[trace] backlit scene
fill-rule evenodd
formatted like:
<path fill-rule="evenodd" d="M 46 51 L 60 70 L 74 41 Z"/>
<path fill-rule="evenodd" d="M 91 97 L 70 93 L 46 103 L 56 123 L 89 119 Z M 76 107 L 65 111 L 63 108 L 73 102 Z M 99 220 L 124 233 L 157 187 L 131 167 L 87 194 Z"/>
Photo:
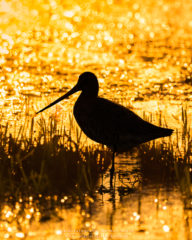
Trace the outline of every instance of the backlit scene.
<path fill-rule="evenodd" d="M 88 239 L 171 240 L 192 240 L 192 102 L 192 2 L 188 0 L 145 0 L 92 0 L 88 1 L 72 0 L 0 0 L 0 167 L 0 239 L 50 240 L 55 239 Z M 51 104 L 59 98 L 56 105 Z"/>

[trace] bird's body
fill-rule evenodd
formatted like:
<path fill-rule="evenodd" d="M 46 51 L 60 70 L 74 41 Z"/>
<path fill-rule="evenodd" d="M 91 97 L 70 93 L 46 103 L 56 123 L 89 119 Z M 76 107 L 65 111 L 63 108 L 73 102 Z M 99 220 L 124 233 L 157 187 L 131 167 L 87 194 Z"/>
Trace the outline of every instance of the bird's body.
<path fill-rule="evenodd" d="M 69 92 L 38 112 L 41 112 L 57 103 L 78 91 L 82 91 L 78 99 L 75 104 L 74 109 L 74 115 L 77 122 L 82 130 L 88 137 L 97 142 L 106 145 L 112 149 L 113 153 L 118 152 L 125 152 L 134 147 L 140 144 L 154 139 L 171 135 L 173 131 L 172 129 L 162 128 L 154 125 L 144 120 L 124 106 L 115 103 L 106 99 L 98 97 L 98 93 L 99 89 L 98 81 L 96 77 L 93 73 L 89 72 L 85 72 L 80 75 L 77 83 Z M 113 175 L 114 169 L 114 153 L 113 155 L 111 173 L 111 179 L 110 183 L 112 184 Z"/>
<path fill-rule="evenodd" d="M 77 122 L 80 127 L 85 134 L 91 139 L 99 143 L 106 145 L 114 151 L 119 153 L 121 152 L 125 152 L 134 147 L 142 143 L 158 138 L 171 135 L 172 131 L 173 130 L 169 129 L 158 127 L 145 121 L 127 108 L 106 99 L 98 97 L 96 98 L 84 98 L 81 94 L 74 106 L 74 115 Z"/>

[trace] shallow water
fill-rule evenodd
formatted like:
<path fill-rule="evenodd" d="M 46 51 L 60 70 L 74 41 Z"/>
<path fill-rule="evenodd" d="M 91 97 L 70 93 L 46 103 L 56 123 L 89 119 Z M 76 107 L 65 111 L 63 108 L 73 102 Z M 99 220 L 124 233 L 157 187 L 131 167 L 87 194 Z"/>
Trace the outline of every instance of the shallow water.
<path fill-rule="evenodd" d="M 192 107 L 191 103 L 192 95 L 192 53 L 192 19 L 191 15 L 192 5 L 191 0 L 165 1 L 120 0 L 94 1 L 61 1 L 51 0 L 47 1 L 1 0 L 0 5 L 0 88 L 1 124 L 5 125 L 7 120 L 14 130 L 25 122 L 26 116 L 32 118 L 35 112 L 71 88 L 76 82 L 80 73 L 87 71 L 93 71 L 98 77 L 100 85 L 100 95 L 129 107 L 142 116 L 144 112 L 150 118 L 152 112 L 152 122 L 158 123 L 160 113 L 162 117 L 162 124 L 181 131 L 182 127 L 181 111 L 182 107 L 187 107 L 188 116 L 190 125 Z M 27 201 L 20 211 L 23 201 L 13 206 L 10 203 L 10 196 L 2 203 L 1 212 L 0 234 L 2 238 L 56 239 L 116 239 L 192 239 L 190 197 L 184 194 L 180 185 L 175 180 L 171 180 L 169 174 L 162 177 L 161 172 L 157 172 L 155 176 L 144 171 L 140 165 L 138 156 L 132 153 L 129 157 L 123 155 L 117 156 L 117 170 L 114 191 L 109 191 L 109 171 L 99 178 L 97 185 L 97 190 L 92 197 L 86 196 L 83 204 L 78 201 L 68 205 L 68 197 L 47 197 L 43 203 L 34 199 Z M 63 118 L 67 118 L 78 94 L 42 114 L 46 119 L 50 115 L 55 116 L 59 124 Z M 134 169 L 138 169 L 135 174 Z"/>
<path fill-rule="evenodd" d="M 115 183 L 113 190 L 109 189 L 109 174 L 105 174 L 98 184 L 97 190 L 91 197 L 84 193 L 83 202 L 77 198 L 75 202 L 71 200 L 70 196 L 40 196 L 35 199 L 32 196 L 24 199 L 20 198 L 14 205 L 10 197 L 1 206 L 1 215 L 0 234 L 1 238 L 52 239 L 133 239 L 191 239 L 191 208 L 187 206 L 178 186 L 172 182 L 167 182 L 162 178 L 160 179 L 151 177 L 145 173 L 142 179 L 137 172 L 132 171 L 139 168 L 139 162 L 135 160 L 135 157 L 130 158 L 123 155 L 117 158 L 117 167 Z"/>

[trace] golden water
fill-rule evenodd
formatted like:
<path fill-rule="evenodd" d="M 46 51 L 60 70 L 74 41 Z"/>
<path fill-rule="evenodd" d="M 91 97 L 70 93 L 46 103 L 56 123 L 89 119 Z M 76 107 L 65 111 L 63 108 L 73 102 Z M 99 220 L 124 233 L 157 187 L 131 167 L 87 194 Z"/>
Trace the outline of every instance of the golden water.
<path fill-rule="evenodd" d="M 22 122 L 27 113 L 31 118 L 36 111 L 40 109 L 72 87 L 78 79 L 79 74 L 85 71 L 93 71 L 98 77 L 100 85 L 100 95 L 129 106 L 139 113 L 145 112 L 152 113 L 154 117 L 162 112 L 164 122 L 170 127 L 181 129 L 181 106 L 188 106 L 188 113 L 190 118 L 192 107 L 192 62 L 192 2 L 188 0 L 145 0 L 112 0 L 100 1 L 92 0 L 88 1 L 72 0 L 65 1 L 57 0 L 0 0 L 0 88 L 1 124 L 8 121 L 12 124 Z M 140 185 L 137 192 L 121 195 L 116 188 L 112 193 L 100 194 L 94 199 L 88 197 L 84 207 L 78 203 L 73 207 L 69 209 L 65 207 L 65 198 L 57 199 L 58 206 L 50 221 L 40 222 L 40 206 L 32 198 L 26 203 L 24 211 L 20 214 L 21 200 L 13 210 L 7 202 L 1 206 L 0 233 L 0 238 L 55 239 L 187 239 L 192 239 L 191 209 L 187 207 L 177 186 L 158 182 Z M 67 116 L 77 96 L 72 96 L 70 101 L 66 101 L 44 113 L 46 115 L 54 114 Z M 117 179 L 117 186 L 126 184 Z M 118 163 L 122 162 L 124 157 L 120 156 L 117 160 Z M 104 185 L 108 184 L 108 175 L 104 179 Z M 127 157 L 126 161 L 132 160 Z"/>

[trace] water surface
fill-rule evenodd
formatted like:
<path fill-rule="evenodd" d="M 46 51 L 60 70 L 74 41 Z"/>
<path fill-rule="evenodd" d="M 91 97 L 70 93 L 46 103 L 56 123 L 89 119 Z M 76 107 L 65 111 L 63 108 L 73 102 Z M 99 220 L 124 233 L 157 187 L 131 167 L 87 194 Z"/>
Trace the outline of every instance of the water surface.
<path fill-rule="evenodd" d="M 19 127 L 34 116 L 34 113 L 71 88 L 77 81 L 79 74 L 85 71 L 92 71 L 98 76 L 100 87 L 100 96 L 113 100 L 131 108 L 141 116 L 145 115 L 151 122 L 159 124 L 159 118 L 162 125 L 178 130 L 178 135 L 182 142 L 181 131 L 183 127 L 182 116 L 182 107 L 187 108 L 189 126 L 191 121 L 192 77 L 191 51 L 192 47 L 192 4 L 191 0 L 163 1 L 122 0 L 92 1 L 77 1 L 35 0 L 31 1 L 19 0 L 1 0 L 0 5 L 0 112 L 2 126 L 9 122 L 10 126 L 9 130 L 12 134 L 18 131 Z M 82 193 L 84 200 L 70 200 L 70 196 L 39 196 L 35 199 L 31 196 L 27 199 L 16 200 L 16 204 L 12 202 L 12 196 L 8 196 L 1 204 L 0 234 L 1 238 L 52 239 L 182 239 L 192 239 L 191 212 L 191 195 L 187 195 L 184 189 L 186 178 L 180 183 L 176 177 L 172 178 L 171 171 L 167 173 L 161 168 L 157 171 L 150 166 L 148 172 L 140 162 L 142 157 L 136 151 L 127 155 L 119 155 L 116 160 L 117 168 L 114 190 L 109 189 L 109 170 L 99 176 L 93 195 L 89 196 L 86 191 Z M 78 94 L 42 114 L 46 120 L 50 115 L 57 119 L 58 124 L 63 124 L 63 119 L 68 119 L 71 109 Z M 41 116 L 37 116 L 35 122 L 38 133 L 38 122 Z M 170 139 L 164 139 L 160 144 L 168 143 Z M 67 120 L 66 128 L 70 128 Z"/>

